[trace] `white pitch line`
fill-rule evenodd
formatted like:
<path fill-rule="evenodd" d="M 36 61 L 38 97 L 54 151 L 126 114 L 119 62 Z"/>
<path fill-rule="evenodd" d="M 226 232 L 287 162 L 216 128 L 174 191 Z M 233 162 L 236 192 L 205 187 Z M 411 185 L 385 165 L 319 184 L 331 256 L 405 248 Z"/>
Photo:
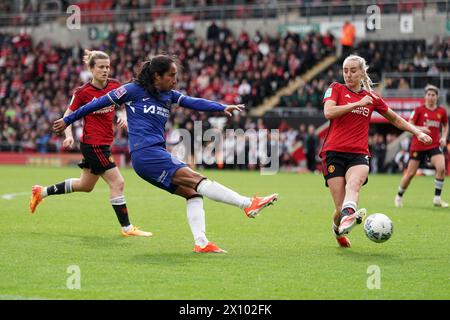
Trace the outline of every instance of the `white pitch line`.
<path fill-rule="evenodd" d="M 0 300 L 54 300 L 49 298 L 35 297 L 29 297 L 17 295 L 0 295 Z"/>
<path fill-rule="evenodd" d="M 19 193 L 14 193 L 4 194 L 0 197 L 5 200 L 11 200 L 15 198 L 16 197 L 21 196 L 28 195 L 31 193 L 29 192 L 21 192 Z"/>

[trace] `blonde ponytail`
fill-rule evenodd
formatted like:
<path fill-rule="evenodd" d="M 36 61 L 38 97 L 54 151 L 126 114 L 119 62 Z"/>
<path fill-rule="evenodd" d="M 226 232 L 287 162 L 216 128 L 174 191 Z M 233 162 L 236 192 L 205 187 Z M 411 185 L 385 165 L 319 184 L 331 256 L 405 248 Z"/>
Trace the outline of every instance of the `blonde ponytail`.
<path fill-rule="evenodd" d="M 372 87 L 373 83 L 369 76 L 368 75 L 366 70 L 365 73 L 365 74 L 362 80 L 361 81 L 365 90 L 369 92 L 373 91 Z"/>

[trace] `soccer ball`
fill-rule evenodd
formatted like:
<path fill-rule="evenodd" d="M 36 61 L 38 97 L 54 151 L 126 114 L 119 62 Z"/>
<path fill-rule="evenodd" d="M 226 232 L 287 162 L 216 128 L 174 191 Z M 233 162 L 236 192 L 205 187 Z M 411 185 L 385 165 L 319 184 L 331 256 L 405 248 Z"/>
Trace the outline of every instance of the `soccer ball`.
<path fill-rule="evenodd" d="M 365 220 L 364 227 L 364 231 L 366 235 L 370 240 L 375 242 L 380 243 L 387 241 L 391 237 L 393 233 L 393 224 L 389 217 L 381 213 L 376 213 L 371 215 Z"/>

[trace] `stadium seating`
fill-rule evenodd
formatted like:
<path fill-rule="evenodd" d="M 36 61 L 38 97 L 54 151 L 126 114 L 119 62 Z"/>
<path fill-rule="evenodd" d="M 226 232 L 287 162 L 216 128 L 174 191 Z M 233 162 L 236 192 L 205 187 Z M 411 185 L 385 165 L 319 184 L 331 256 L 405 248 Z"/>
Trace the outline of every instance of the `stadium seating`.
<path fill-rule="evenodd" d="M 361 42 L 354 51 L 365 58 L 369 64 L 369 74 L 374 83 L 381 83 L 383 80 L 383 74 L 388 72 L 396 74 L 407 71 L 416 72 L 420 71 L 428 73 L 432 66 L 431 62 L 426 68 L 418 69 L 418 62 L 414 62 L 418 55 L 421 51 L 428 61 L 438 61 L 434 66 L 437 73 L 448 71 L 450 64 L 441 58 L 444 57 L 450 57 L 450 51 L 447 39 L 442 39 L 433 46 L 427 47 L 425 40 L 397 40 L 379 41 Z M 321 100 L 316 97 L 323 94 L 325 86 L 334 81 L 342 82 L 342 77 L 340 73 L 342 58 L 307 84 L 292 95 L 281 97 L 280 106 L 285 107 L 315 108 L 320 111 L 321 105 Z M 422 89 L 426 83 L 433 83 L 439 87 L 441 83 L 437 83 L 431 77 L 415 78 L 414 83 L 409 83 L 409 77 L 403 80 L 409 88 Z M 395 79 L 387 80 L 387 89 L 398 89 L 401 77 Z M 443 88 L 450 86 L 450 79 L 445 79 Z M 436 60 L 439 56 L 440 60 Z"/>
<path fill-rule="evenodd" d="M 148 33 L 141 30 L 133 30 L 128 33 L 112 31 L 109 40 L 99 48 L 111 53 L 112 76 L 123 82 L 130 80 L 133 75 L 133 68 L 145 57 L 139 47 L 148 48 L 151 55 L 160 52 L 177 53 L 184 68 L 179 80 L 180 89 L 194 96 L 200 96 L 230 104 L 244 102 L 249 108 L 261 102 L 263 98 L 274 93 L 310 66 L 327 52 L 318 35 L 310 34 L 303 38 L 288 33 L 285 37 L 269 37 L 261 34 L 252 39 L 243 31 L 237 36 L 230 34 L 225 42 L 197 38 L 186 30 L 179 29 L 168 35 L 164 30 L 154 30 Z M 24 34 L 18 35 L 0 34 L 1 61 L 0 66 L 2 73 L 0 77 L 0 104 L 6 106 L 0 109 L 1 128 L 3 133 L 0 149 L 11 151 L 31 151 L 48 152 L 61 150 L 61 138 L 50 134 L 51 123 L 63 114 L 73 90 L 87 80 L 81 60 L 82 47 L 64 47 L 44 42 L 34 43 Z M 176 126 L 183 126 L 188 119 L 195 117 L 192 112 L 175 112 L 170 121 L 177 121 Z M 122 142 L 124 132 L 117 130 L 116 134 Z M 80 130 L 78 123 L 74 129 L 79 136 Z M 169 47 L 169 39 L 174 39 L 175 43 Z"/>
<path fill-rule="evenodd" d="M 335 52 L 334 39 L 314 33 L 300 36 L 294 33 L 273 37 L 260 33 L 250 36 L 244 29 L 234 35 L 225 25 L 220 27 L 217 36 L 198 37 L 191 31 L 176 27 L 172 30 L 159 30 L 155 27 L 150 32 L 130 24 L 131 30 L 112 29 L 105 40 L 97 48 L 108 52 L 111 56 L 112 75 L 124 83 L 132 78 L 134 69 L 146 56 L 165 52 L 179 56 L 183 69 L 179 82 L 179 88 L 188 94 L 228 103 L 245 103 L 249 110 L 261 104 L 265 98 L 274 94 L 327 55 Z M 24 33 L 18 34 L 0 33 L 0 150 L 52 152 L 61 150 L 61 137 L 49 134 L 52 121 L 60 117 L 64 111 L 74 89 L 87 80 L 85 68 L 82 64 L 82 48 L 78 46 L 63 47 L 46 41 L 35 42 Z M 426 69 L 421 63 L 421 72 L 437 72 L 448 71 L 450 54 L 449 41 L 444 38 L 427 47 L 425 40 L 397 40 L 362 42 L 355 51 L 365 57 L 370 64 L 370 75 L 374 82 L 381 83 L 386 72 L 417 71 L 419 61 L 427 58 L 429 63 Z M 83 12 L 82 22 L 103 23 L 123 18 L 127 21 L 137 21 L 150 12 L 152 17 L 157 17 L 168 7 L 180 8 L 195 5 L 208 7 L 207 13 L 214 13 L 209 5 L 224 1 L 197 2 L 193 1 L 122 1 L 102 0 L 97 2 L 82 0 L 70 2 L 78 5 Z M 334 65 L 298 89 L 294 94 L 281 97 L 280 106 L 308 111 L 308 115 L 321 113 L 321 98 L 328 84 L 334 81 L 342 81 L 340 70 L 342 62 L 342 56 Z M 328 15 L 357 12 L 360 7 L 341 5 L 341 1 L 335 1 L 336 7 L 329 10 L 321 1 L 305 1 L 300 4 L 299 15 L 306 9 L 312 16 L 321 14 Z M 268 16 L 248 4 L 259 4 L 265 1 L 237 1 L 233 17 Z M 401 86 L 409 88 L 423 88 L 423 81 L 432 82 L 429 77 L 422 81 L 406 77 L 394 79 L 386 78 L 386 88 L 397 89 Z M 169 127 L 185 127 L 190 120 L 201 119 L 195 112 L 174 110 Z M 117 129 L 115 150 L 125 150 L 126 133 Z M 295 144 L 302 140 L 287 139 L 282 131 L 283 150 L 291 150 Z M 409 12 L 425 5 L 418 2 L 417 6 L 397 6 L 396 11 Z M 299 135 L 300 129 L 288 127 L 289 136 L 293 135 L 292 131 Z M 3 5 L 5 12 L 14 14 L 14 8 Z M 75 125 L 75 134 L 80 135 L 80 123 Z M 446 79 L 443 87 L 450 87 L 450 79 Z M 26 23 L 26 13 L 20 17 L 22 23 Z M 136 17 L 134 9 L 143 9 Z M 247 127 L 258 126 L 253 120 Z M 383 12 L 393 9 L 386 5 Z M 285 156 L 287 162 L 292 162 L 292 158 Z"/>

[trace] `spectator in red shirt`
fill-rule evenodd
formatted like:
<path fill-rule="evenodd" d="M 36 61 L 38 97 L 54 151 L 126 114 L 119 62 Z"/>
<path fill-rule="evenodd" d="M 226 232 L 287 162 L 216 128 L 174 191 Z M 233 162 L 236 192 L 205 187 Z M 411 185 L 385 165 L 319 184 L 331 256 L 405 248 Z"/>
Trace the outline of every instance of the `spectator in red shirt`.
<path fill-rule="evenodd" d="M 335 42 L 334 44 L 335 39 L 333 35 L 330 31 L 327 31 L 327 32 L 324 37 L 323 35 L 322 42 L 323 46 L 324 45 L 326 49 L 325 49 L 328 54 L 333 54 L 334 52 L 335 46 Z"/>
<path fill-rule="evenodd" d="M 345 85 L 336 82 L 331 84 L 324 95 L 324 113 L 326 118 L 330 120 L 329 129 L 320 154 L 322 161 L 324 177 L 335 204 L 335 212 L 333 222 L 333 231 L 338 243 L 342 247 L 350 247 L 350 243 L 346 235 L 358 223 L 362 223 L 366 209 L 357 209 L 360 189 L 368 180 L 370 154 L 368 147 L 368 141 L 369 125 L 372 112 L 376 111 L 399 129 L 408 131 L 414 134 L 418 140 L 427 145 L 432 143 L 431 137 L 403 119 L 388 107 L 381 97 L 376 94 L 371 88 L 372 83 L 367 73 L 368 67 L 364 58 L 354 55 L 350 55 L 343 61 L 343 76 Z"/>

